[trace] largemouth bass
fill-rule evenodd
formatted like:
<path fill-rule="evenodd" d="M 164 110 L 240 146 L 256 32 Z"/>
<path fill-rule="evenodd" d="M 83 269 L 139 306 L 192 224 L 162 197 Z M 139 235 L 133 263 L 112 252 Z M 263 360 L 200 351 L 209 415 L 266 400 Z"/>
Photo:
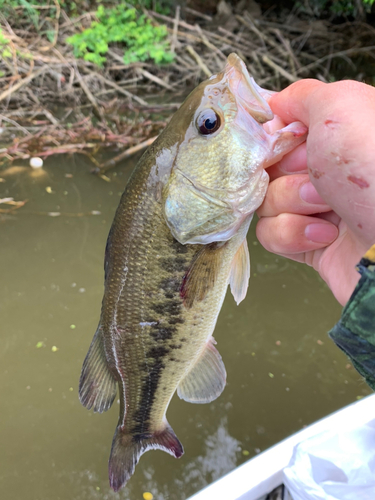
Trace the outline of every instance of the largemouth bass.
<path fill-rule="evenodd" d="M 167 406 L 176 390 L 179 397 L 191 403 L 209 403 L 222 393 L 226 383 L 226 371 L 212 335 L 229 284 L 237 304 L 245 297 L 250 274 L 250 265 L 246 236 L 253 213 L 263 201 L 268 185 L 268 175 L 264 169 L 277 161 L 305 139 L 306 129 L 301 123 L 294 123 L 272 134 L 267 133 L 262 125 L 274 117 L 267 101 L 271 93 L 260 88 L 249 75 L 243 62 L 237 55 L 231 54 L 223 71 L 202 83 L 190 94 L 162 133 L 141 158 L 124 191 L 109 234 L 105 256 L 105 289 L 99 325 L 83 365 L 79 389 L 80 400 L 84 406 L 97 412 L 107 411 L 113 403 L 118 385 L 120 400 L 120 414 L 112 445 L 109 466 L 110 485 L 116 492 L 129 480 L 141 455 L 151 449 L 162 449 L 179 459 L 184 449 L 166 419 Z"/>

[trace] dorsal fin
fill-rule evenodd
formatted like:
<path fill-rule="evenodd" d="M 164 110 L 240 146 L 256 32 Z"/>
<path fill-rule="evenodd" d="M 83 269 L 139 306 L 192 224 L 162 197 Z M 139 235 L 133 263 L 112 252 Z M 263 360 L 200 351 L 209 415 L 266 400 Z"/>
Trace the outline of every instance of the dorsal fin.
<path fill-rule="evenodd" d="M 237 304 L 238 305 L 246 296 L 247 291 L 249 282 L 250 274 L 250 259 L 248 247 L 246 237 L 243 242 L 237 251 L 233 260 L 231 270 L 229 281 L 232 294 Z"/>
<path fill-rule="evenodd" d="M 205 346 L 200 356 L 192 368 L 180 383 L 177 389 L 177 393 L 180 398 L 192 403 L 208 403 L 216 399 L 223 391 L 226 384 L 226 372 L 224 364 L 220 355 L 214 345 L 214 340 L 212 336 Z"/>
<path fill-rule="evenodd" d="M 199 250 L 184 277 L 180 291 L 180 296 L 183 298 L 185 307 L 190 308 L 195 301 L 200 301 L 204 299 L 209 291 L 215 285 L 222 260 L 222 252 L 227 242 L 215 242 L 204 246 Z"/>

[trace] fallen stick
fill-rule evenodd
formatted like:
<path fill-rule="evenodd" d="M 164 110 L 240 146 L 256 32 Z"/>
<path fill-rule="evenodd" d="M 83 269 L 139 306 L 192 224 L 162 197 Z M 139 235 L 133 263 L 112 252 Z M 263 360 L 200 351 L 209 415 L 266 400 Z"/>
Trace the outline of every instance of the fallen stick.
<path fill-rule="evenodd" d="M 295 72 L 298 74 L 311 69 L 319 65 L 323 62 L 329 59 L 337 57 L 344 57 L 349 55 L 353 55 L 357 53 L 368 52 L 375 51 L 375 46 L 370 46 L 366 47 L 352 48 L 349 49 L 330 54 L 329 54 L 318 59 L 314 62 L 300 68 Z"/>
<path fill-rule="evenodd" d="M 100 79 L 107 85 L 112 87 L 120 93 L 126 96 L 131 99 L 133 99 L 137 102 L 143 106 L 149 106 L 149 104 L 141 98 L 124 89 L 115 83 L 109 80 L 99 73 L 89 72 L 94 75 Z"/>
<path fill-rule="evenodd" d="M 105 162 L 99 166 L 99 170 L 96 171 L 96 173 L 101 174 L 109 169 L 113 167 L 122 160 L 128 157 L 149 146 L 156 140 L 157 136 L 153 137 L 134 146 L 129 148 L 113 158 Z"/>
<path fill-rule="evenodd" d="M 15 121 L 1 114 L 0 117 L 0 121 L 3 120 L 14 125 L 16 128 L 17 129 L 22 131 L 27 135 L 31 135 L 31 133 L 24 127 L 19 124 Z"/>
<path fill-rule="evenodd" d="M 210 22 L 212 22 L 213 18 L 212 17 L 197 11 L 193 9 L 188 7 L 184 7 L 184 11 L 192 14 L 197 17 L 201 18 Z"/>
<path fill-rule="evenodd" d="M 146 78 L 169 90 L 173 90 L 173 87 L 162 80 L 156 76 L 147 71 L 142 68 L 139 68 L 136 70 Z"/>
<path fill-rule="evenodd" d="M 77 153 L 81 153 L 84 148 L 94 148 L 99 144 L 93 143 L 82 143 L 80 144 L 67 144 L 59 146 L 47 148 L 49 149 L 45 151 L 40 151 L 37 153 L 33 154 L 33 156 L 43 157 L 47 157 L 54 154 Z"/>
<path fill-rule="evenodd" d="M 212 73 L 208 68 L 201 58 L 191 45 L 187 45 L 186 48 L 187 50 L 190 54 L 195 60 L 204 73 L 209 77 L 213 74 Z"/>
<path fill-rule="evenodd" d="M 176 9 L 175 17 L 173 26 L 173 30 L 171 46 L 171 52 L 175 54 L 175 49 L 179 47 L 179 43 L 177 38 L 178 26 L 180 18 L 180 6 L 177 6 Z"/>
<path fill-rule="evenodd" d="M 77 67 L 75 69 L 78 79 L 78 81 L 82 89 L 85 93 L 101 120 L 105 121 L 104 120 L 104 115 L 102 110 L 99 106 L 96 100 L 84 81 Z"/>
<path fill-rule="evenodd" d="M 18 82 L 17 84 L 9 88 L 1 94 L 0 95 L 0 101 L 4 100 L 7 97 L 18 90 L 23 86 L 27 84 L 35 78 L 44 72 L 48 69 L 44 67 L 31 74 L 27 77 Z"/>
<path fill-rule="evenodd" d="M 290 73 L 285 70 L 266 56 L 267 55 L 263 55 L 262 58 L 263 62 L 273 69 L 281 75 L 292 83 L 297 81 L 301 79 L 299 78 L 294 76 Z"/>

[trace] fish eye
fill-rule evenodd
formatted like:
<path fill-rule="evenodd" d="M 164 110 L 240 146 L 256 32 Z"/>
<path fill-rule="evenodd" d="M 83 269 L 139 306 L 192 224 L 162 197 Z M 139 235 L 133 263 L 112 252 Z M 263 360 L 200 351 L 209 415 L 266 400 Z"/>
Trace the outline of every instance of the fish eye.
<path fill-rule="evenodd" d="M 202 135 L 208 135 L 212 134 L 218 130 L 221 124 L 221 118 L 213 109 L 209 108 L 202 111 L 199 115 L 196 122 L 197 127 L 199 131 Z"/>

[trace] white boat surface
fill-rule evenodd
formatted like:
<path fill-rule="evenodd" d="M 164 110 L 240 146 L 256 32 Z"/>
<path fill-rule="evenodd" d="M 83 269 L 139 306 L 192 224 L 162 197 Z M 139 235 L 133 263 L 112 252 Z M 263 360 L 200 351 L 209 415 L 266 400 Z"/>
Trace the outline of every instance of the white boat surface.
<path fill-rule="evenodd" d="M 249 460 L 223 477 L 192 496 L 187 500 L 264 500 L 268 494 L 283 483 L 282 471 L 289 463 L 295 446 L 305 440 L 325 431 L 339 430 L 345 430 L 354 424 L 358 427 L 366 424 L 375 418 L 375 394 L 372 394 L 341 409 L 329 415 L 299 431 Z"/>

